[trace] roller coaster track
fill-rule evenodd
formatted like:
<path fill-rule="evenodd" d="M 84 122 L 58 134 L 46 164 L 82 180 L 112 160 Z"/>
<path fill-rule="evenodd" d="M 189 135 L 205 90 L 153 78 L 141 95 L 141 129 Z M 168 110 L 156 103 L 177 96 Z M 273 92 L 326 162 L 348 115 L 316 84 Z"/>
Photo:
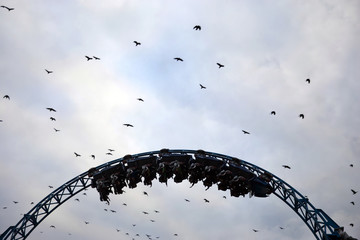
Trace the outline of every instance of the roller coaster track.
<path fill-rule="evenodd" d="M 276 176 L 261 168 L 248 162 L 232 157 L 226 155 L 198 150 L 165 150 L 166 156 L 170 159 L 175 160 L 180 156 L 186 156 L 196 161 L 200 153 L 203 158 L 208 160 L 221 162 L 223 165 L 232 166 L 240 172 L 251 173 L 254 179 L 265 179 L 261 176 L 269 176 L 266 182 L 266 186 L 270 186 L 271 192 L 284 202 L 299 216 L 312 232 L 316 239 L 321 240 L 346 239 L 342 230 L 323 210 L 316 208 L 310 203 L 308 199 L 301 194 L 287 183 Z M 47 196 L 32 208 L 15 226 L 11 226 L 0 236 L 0 240 L 10 239 L 15 240 L 26 239 L 30 234 L 45 218 L 66 201 L 80 192 L 91 186 L 94 187 L 94 176 L 89 170 L 77 176 L 56 189 Z M 164 150 L 160 150 L 132 155 L 128 155 L 122 158 L 116 159 L 98 166 L 92 169 L 98 175 L 110 169 L 118 168 L 120 165 L 126 169 L 128 163 L 139 163 L 148 157 L 159 159 L 164 155 Z M 253 195 L 257 196 L 256 192 L 253 191 Z M 265 196 L 260 194 L 260 197 L 267 197 Z"/>

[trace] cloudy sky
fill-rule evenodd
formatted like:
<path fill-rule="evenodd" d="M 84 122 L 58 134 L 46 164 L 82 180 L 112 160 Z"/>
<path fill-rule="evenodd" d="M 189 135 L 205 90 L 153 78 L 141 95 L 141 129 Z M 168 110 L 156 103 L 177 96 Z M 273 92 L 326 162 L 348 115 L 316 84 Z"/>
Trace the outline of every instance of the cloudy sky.
<path fill-rule="evenodd" d="M 314 206 L 322 209 L 352 236 L 360 237 L 360 194 L 353 195 L 349 189 L 360 190 L 360 94 L 360 47 L 360 3 L 355 0 L 263 1 L 209 0 L 105 0 L 101 1 L 91 0 L 1 0 L 0 5 L 13 7 L 13 12 L 0 7 L 0 188 L 0 233 L 18 222 L 23 214 L 32 208 L 31 202 L 37 203 L 51 192 L 49 185 L 57 187 L 90 168 L 126 155 L 162 149 L 201 149 L 237 157 L 266 169 L 290 184 L 309 199 Z M 206 191 L 201 183 L 192 187 L 187 181 L 180 184 L 170 183 L 166 186 L 155 182 L 152 188 L 141 185 L 121 195 L 111 195 L 110 207 L 99 200 L 98 193 L 93 189 L 79 195 L 65 203 L 39 225 L 28 239 L 133 239 L 148 239 L 145 234 L 162 239 L 257 239 L 262 240 L 313 239 L 313 235 L 297 215 L 275 195 L 265 199 L 251 198 L 231 198 L 229 192 L 219 192 L 215 186 Z M 98 56 L 100 60 L 86 60 L 85 56 Z M 106 155 L 109 148 L 114 149 L 113 156 Z M 47 111 L 48 106 L 57 109 L 56 113 Z M 201 25 L 201 31 L 192 30 L 195 25 Z M 181 57 L 184 61 L 175 62 L 174 57 Z M 124 123 L 133 124 L 133 128 L 124 127 Z M 282 168 L 283 164 L 291 166 L 291 170 Z M 209 199 L 211 203 L 205 204 L 203 198 Z M 75 157 L 74 152 L 80 153 L 82 157 Z M 251 133 L 244 136 L 242 129 Z M 135 47 L 134 40 L 142 43 Z M 223 64 L 224 68 L 218 68 L 217 63 Z"/>

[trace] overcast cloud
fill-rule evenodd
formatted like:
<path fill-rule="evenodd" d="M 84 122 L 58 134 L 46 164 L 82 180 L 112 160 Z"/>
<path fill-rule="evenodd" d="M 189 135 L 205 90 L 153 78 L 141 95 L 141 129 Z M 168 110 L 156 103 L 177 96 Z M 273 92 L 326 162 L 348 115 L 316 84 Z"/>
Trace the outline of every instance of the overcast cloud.
<path fill-rule="evenodd" d="M 47 185 L 57 187 L 90 168 L 125 155 L 163 149 L 201 149 L 237 157 L 266 169 L 281 178 L 310 199 L 314 206 L 322 209 L 352 236 L 360 238 L 360 194 L 352 195 L 350 189 L 359 190 L 360 124 L 360 51 L 360 3 L 354 0 L 334 1 L 327 0 L 225 1 L 103 0 L 49 1 L 39 0 L 1 0 L 0 5 L 16 8 L 12 12 L 0 7 L 0 177 L 0 233 L 16 223 L 32 206 L 30 202 L 38 202 L 51 192 Z M 313 235 L 296 214 L 274 194 L 267 199 L 230 197 L 229 192 L 219 192 L 215 186 L 206 191 L 201 183 L 191 188 L 188 182 L 177 184 L 170 182 L 168 186 L 156 182 L 151 189 L 142 185 L 121 195 L 111 195 L 110 207 L 99 201 L 98 194 L 93 188 L 86 192 L 87 196 L 79 194 L 80 203 L 71 199 L 59 208 L 35 229 L 28 239 L 121 239 L 147 239 L 145 233 L 165 239 L 259 239 L 263 240 L 312 239 Z M 85 55 L 96 56 L 102 59 L 86 61 Z M 116 149 L 113 156 L 106 155 L 108 148 Z M 192 30 L 195 25 L 201 25 L 202 31 Z M 46 111 L 47 107 L 56 108 L 56 113 Z M 123 123 L 131 123 L 135 128 L 126 128 Z M 181 57 L 184 62 L 176 62 L 173 57 Z M 222 63 L 226 67 L 219 69 L 215 63 Z M 282 168 L 283 164 L 291 166 L 291 170 Z M 243 135 L 242 130 L 250 131 L 250 135 Z M 204 203 L 203 198 L 210 199 L 209 205 Z M 74 152 L 83 155 L 76 159 Z M 135 47 L 134 40 L 142 43 Z M 54 71 L 48 75 L 45 69 Z M 141 211 L 149 211 L 148 217 Z M 304 82 L 309 77 L 311 84 Z M 255 234 L 252 229 L 261 230 Z M 304 119 L 298 117 L 302 112 Z M 270 115 L 273 110 L 278 114 Z"/>

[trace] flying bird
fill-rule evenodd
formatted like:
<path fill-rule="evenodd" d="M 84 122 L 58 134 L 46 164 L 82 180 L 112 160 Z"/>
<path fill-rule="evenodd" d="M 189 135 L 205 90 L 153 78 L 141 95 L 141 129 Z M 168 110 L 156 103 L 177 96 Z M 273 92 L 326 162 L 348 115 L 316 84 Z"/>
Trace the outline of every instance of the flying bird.
<path fill-rule="evenodd" d="M 91 155 L 92 158 L 95 159 L 95 155 Z"/>
<path fill-rule="evenodd" d="M 114 210 L 109 210 L 113 213 L 116 213 L 116 211 Z"/>
<path fill-rule="evenodd" d="M 202 89 L 206 89 L 206 87 L 201 84 L 199 84 L 201 88 Z"/>
<path fill-rule="evenodd" d="M 79 198 L 75 198 L 77 199 L 73 199 L 76 201 L 80 202 Z"/>
<path fill-rule="evenodd" d="M 145 101 L 141 98 L 137 98 L 138 101 L 144 102 Z"/>
<path fill-rule="evenodd" d="M 123 124 L 124 126 L 129 127 L 135 127 L 133 125 L 129 124 L 125 123 L 127 124 Z"/>
<path fill-rule="evenodd" d="M 100 58 L 95 56 L 92 57 L 96 60 L 100 60 Z"/>
<path fill-rule="evenodd" d="M 348 165 L 351 167 L 353 167 L 353 164 Z"/>
<path fill-rule="evenodd" d="M 74 153 L 76 157 L 80 157 L 81 155 L 75 152 Z"/>
<path fill-rule="evenodd" d="M 259 232 L 259 230 L 253 229 L 251 229 L 255 232 Z"/>
<path fill-rule="evenodd" d="M 220 67 L 218 68 L 221 68 L 225 66 L 219 63 L 216 64 Z"/>
<path fill-rule="evenodd" d="M 282 231 L 284 228 L 280 226 L 281 227 L 279 227 Z"/>
<path fill-rule="evenodd" d="M 15 10 L 13 9 L 15 8 L 11 8 L 3 5 L 0 7 L 7 9 L 9 11 Z"/>
<path fill-rule="evenodd" d="M 18 202 L 17 201 L 13 201 L 14 204 L 18 204 Z"/>
<path fill-rule="evenodd" d="M 134 40 L 135 46 L 141 45 L 141 43 L 137 41 L 135 41 Z"/>
<path fill-rule="evenodd" d="M 209 203 L 209 200 L 205 198 L 204 199 L 205 203 Z"/>
<path fill-rule="evenodd" d="M 6 99 L 10 100 L 10 99 L 9 95 L 4 95 L 3 98 Z"/>
<path fill-rule="evenodd" d="M 182 63 L 183 59 L 178 57 L 177 57 L 173 58 L 177 61 L 181 61 Z"/>
<path fill-rule="evenodd" d="M 50 228 L 57 228 L 53 225 L 51 225 Z"/>
<path fill-rule="evenodd" d="M 93 59 L 94 58 L 88 57 L 90 56 L 85 56 L 87 60 L 88 61 Z"/>
<path fill-rule="evenodd" d="M 355 205 L 354 201 L 349 202 L 353 205 Z"/>
<path fill-rule="evenodd" d="M 52 121 L 56 121 L 56 120 L 54 117 L 50 117 L 51 122 Z"/>
<path fill-rule="evenodd" d="M 61 130 L 54 128 L 55 132 L 59 132 Z"/>
<path fill-rule="evenodd" d="M 286 165 L 282 165 L 283 168 L 291 169 L 290 166 Z"/>
<path fill-rule="evenodd" d="M 200 25 L 196 25 L 192 28 L 195 30 L 201 30 L 201 26 Z"/>
<path fill-rule="evenodd" d="M 159 213 L 159 211 L 158 210 L 154 210 L 155 213 Z"/>
<path fill-rule="evenodd" d="M 354 227 L 354 224 L 352 223 L 348 224 L 352 227 Z"/>
<path fill-rule="evenodd" d="M 304 114 L 299 114 L 299 118 L 305 119 L 304 118 Z"/>
<path fill-rule="evenodd" d="M 186 199 L 185 200 L 186 202 L 190 202 L 190 200 Z"/>
<path fill-rule="evenodd" d="M 107 153 L 105 154 L 107 155 L 114 155 L 110 152 L 109 152 Z"/>
<path fill-rule="evenodd" d="M 141 212 L 146 215 L 149 214 L 149 213 L 145 211 Z"/>
<path fill-rule="evenodd" d="M 271 111 L 270 115 L 271 114 L 272 115 L 276 115 L 276 112 L 275 111 Z"/>
<path fill-rule="evenodd" d="M 154 222 L 156 221 L 151 219 L 151 220 L 149 221 Z"/>
<path fill-rule="evenodd" d="M 89 222 L 85 221 L 85 224 L 89 224 Z"/>
<path fill-rule="evenodd" d="M 148 196 L 148 193 L 144 191 L 143 194 L 147 196 Z"/>
<path fill-rule="evenodd" d="M 54 187 L 50 185 L 47 187 L 52 188 Z"/>
<path fill-rule="evenodd" d="M 126 205 L 128 204 L 124 203 L 121 205 L 128 206 Z"/>
<path fill-rule="evenodd" d="M 352 189 L 351 190 L 354 196 L 357 192 L 359 192 Z"/>
<path fill-rule="evenodd" d="M 250 133 L 244 130 L 241 131 L 245 134 L 250 134 Z"/>
<path fill-rule="evenodd" d="M 47 73 L 48 74 L 54 73 L 53 72 L 53 71 L 45 69 L 45 70 Z"/>
<path fill-rule="evenodd" d="M 55 112 L 57 111 L 53 108 L 49 108 L 51 107 L 45 109 L 49 110 L 51 112 Z"/>
<path fill-rule="evenodd" d="M 305 81 L 309 84 L 310 84 L 310 79 L 306 79 Z"/>
<path fill-rule="evenodd" d="M 113 149 L 108 149 L 108 151 L 112 152 L 116 151 Z"/>

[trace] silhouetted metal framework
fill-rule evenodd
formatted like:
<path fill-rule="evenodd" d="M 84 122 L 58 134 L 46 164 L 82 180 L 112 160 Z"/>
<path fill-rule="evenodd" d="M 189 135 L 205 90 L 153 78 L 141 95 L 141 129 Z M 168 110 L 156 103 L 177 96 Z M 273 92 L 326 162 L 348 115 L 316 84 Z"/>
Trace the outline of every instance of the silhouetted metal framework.
<path fill-rule="evenodd" d="M 236 167 L 249 171 L 258 177 L 265 174 L 270 175 L 269 183 L 272 188 L 272 192 L 289 206 L 304 222 L 309 228 L 314 235 L 316 239 L 321 240 L 341 239 L 339 232 L 340 227 L 322 210 L 314 207 L 307 198 L 302 195 L 296 190 L 284 181 L 265 170 L 251 163 L 228 156 L 216 153 L 201 151 L 205 156 L 214 160 L 221 161 L 225 164 L 232 163 L 236 160 Z M 0 240 L 10 239 L 15 240 L 22 239 L 26 239 L 33 230 L 50 214 L 63 203 L 80 192 L 91 186 L 92 178 L 87 171 L 67 182 L 52 192 L 36 205 L 14 226 L 9 227 L 0 237 Z M 123 163 L 124 157 L 106 163 L 93 168 L 98 172 L 109 169 Z M 148 157 L 155 157 L 159 158 L 161 151 L 154 151 L 131 155 L 132 161 L 136 161 Z M 200 151 L 192 150 L 167 150 L 169 156 L 174 155 L 185 155 L 194 156 Z"/>

